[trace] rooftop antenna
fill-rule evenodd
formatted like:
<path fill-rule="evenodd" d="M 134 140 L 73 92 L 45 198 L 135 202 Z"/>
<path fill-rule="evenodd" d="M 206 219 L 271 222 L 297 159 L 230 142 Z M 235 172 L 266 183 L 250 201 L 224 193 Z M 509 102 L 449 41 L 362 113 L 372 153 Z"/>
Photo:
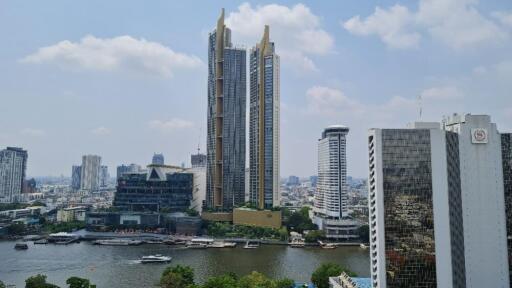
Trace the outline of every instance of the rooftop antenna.
<path fill-rule="evenodd" d="M 418 105 L 419 111 L 419 119 L 421 122 L 422 116 L 422 98 L 421 93 L 417 98 Z"/>
<path fill-rule="evenodd" d="M 197 149 L 198 153 L 196 154 L 200 154 L 200 143 L 202 135 L 202 127 L 200 127 L 200 132 L 199 134 L 198 145 Z"/>

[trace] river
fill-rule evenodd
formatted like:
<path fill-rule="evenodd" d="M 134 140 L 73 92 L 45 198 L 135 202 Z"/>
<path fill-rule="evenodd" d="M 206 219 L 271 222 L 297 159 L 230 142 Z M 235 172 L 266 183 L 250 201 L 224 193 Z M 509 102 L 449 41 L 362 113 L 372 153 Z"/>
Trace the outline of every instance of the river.
<path fill-rule="evenodd" d="M 178 248 L 160 244 L 147 244 L 139 246 L 99 246 L 84 242 L 67 245 L 34 245 L 30 242 L 26 242 L 29 246 L 29 250 L 15 251 L 13 241 L 0 241 L 0 279 L 6 284 L 14 285 L 18 288 L 24 287 L 24 280 L 30 276 L 40 273 L 48 276 L 48 282 L 67 288 L 64 281 L 71 276 L 88 278 L 99 288 L 119 287 L 123 288 L 154 287 L 167 264 L 141 264 L 136 261 L 143 255 L 161 254 L 173 257 L 171 264 L 189 265 L 194 269 L 196 282 L 202 282 L 208 277 L 227 272 L 234 272 L 240 276 L 257 270 L 273 278 L 290 278 L 299 282 L 308 282 L 313 271 L 323 262 L 333 262 L 347 267 L 362 277 L 369 277 L 370 268 L 369 252 L 358 247 L 340 247 L 336 249 L 306 248 L 295 248 L 273 245 L 263 245 L 256 249 L 243 249 L 240 244 L 235 248 L 213 249 L 190 249 Z"/>

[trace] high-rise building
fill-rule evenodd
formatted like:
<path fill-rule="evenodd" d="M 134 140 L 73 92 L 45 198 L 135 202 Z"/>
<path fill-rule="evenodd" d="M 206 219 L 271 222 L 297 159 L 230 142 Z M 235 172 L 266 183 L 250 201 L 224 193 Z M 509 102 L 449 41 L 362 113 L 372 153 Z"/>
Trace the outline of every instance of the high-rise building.
<path fill-rule="evenodd" d="M 102 165 L 100 169 L 100 187 L 105 187 L 109 184 L 108 183 L 110 176 L 108 170 L 108 166 L 104 166 Z"/>
<path fill-rule="evenodd" d="M 371 129 L 369 133 L 369 195 L 371 258 L 373 287 L 509 287 L 504 195 L 504 184 L 502 155 L 503 143 L 495 125 L 487 115 L 467 115 L 454 115 L 444 121 L 442 126 L 438 123 L 416 123 L 408 129 Z"/>
<path fill-rule="evenodd" d="M 322 131 L 322 136 L 318 143 L 318 180 L 314 204 L 314 211 L 315 215 L 321 218 L 340 219 L 347 216 L 347 188 L 347 171 L 346 148 L 346 138 L 349 131 L 348 127 L 341 125 L 332 125 Z"/>
<path fill-rule="evenodd" d="M 7 203 L 17 202 L 21 200 L 21 195 L 26 174 L 26 170 L 28 154 L 27 151 L 20 148 L 12 147 L 8 147 L 5 149 L 0 151 L 0 202 Z"/>
<path fill-rule="evenodd" d="M 312 188 L 313 187 L 317 187 L 318 180 L 318 176 L 316 175 L 312 175 L 314 176 L 310 176 L 309 179 L 311 183 Z"/>
<path fill-rule="evenodd" d="M 509 278 L 507 248 L 506 219 L 504 200 L 504 185 L 501 136 L 497 129 L 496 124 L 491 122 L 490 115 L 467 115 L 455 115 L 445 120 L 444 125 L 446 130 L 454 132 L 459 135 L 460 172 L 462 196 L 464 239 L 466 271 L 466 287 L 509 287 Z"/>
<path fill-rule="evenodd" d="M 229 211 L 234 207 L 244 203 L 245 167 L 245 151 L 246 95 L 246 53 L 245 49 L 234 47 L 231 41 L 231 30 L 224 25 L 224 9 L 218 20 L 216 30 L 209 34 L 208 61 L 208 68 L 207 149 L 207 186 L 206 205 L 211 209 Z"/>
<path fill-rule="evenodd" d="M 161 153 L 154 153 L 152 160 L 152 164 L 160 165 L 164 165 L 164 155 Z"/>
<path fill-rule="evenodd" d="M 346 138 L 349 131 L 348 127 L 341 125 L 333 125 L 328 127 L 322 132 L 321 139 L 318 140 L 318 181 L 315 194 L 313 211 L 314 215 L 313 220 L 318 227 L 325 232 L 326 238 L 334 240 L 351 240 L 359 237 L 358 230 L 361 225 L 359 221 L 351 218 L 347 210 L 348 201 L 347 188 L 348 190 L 347 179 Z"/>
<path fill-rule="evenodd" d="M 191 155 L 191 164 L 192 168 L 202 167 L 206 167 L 207 160 L 207 156 L 204 154 L 198 152 L 199 153 Z"/>
<path fill-rule="evenodd" d="M 261 42 L 251 49 L 250 54 L 250 100 L 249 143 L 250 153 L 249 157 L 250 175 L 250 190 L 251 202 L 261 209 L 267 209 L 280 205 L 279 192 L 279 182 L 280 178 L 279 163 L 280 158 L 279 149 L 279 133 L 280 121 L 279 117 L 280 103 L 280 58 L 275 52 L 275 44 L 269 40 L 269 26 L 265 26 L 264 33 Z"/>
<path fill-rule="evenodd" d="M 506 219 L 508 255 L 509 263 L 509 276 L 510 286 L 512 286 L 512 133 L 502 133 L 501 136 L 502 158 L 504 189 Z"/>
<path fill-rule="evenodd" d="M 185 172 L 179 167 L 156 165 L 148 165 L 149 170 L 145 173 L 124 173 L 118 180 L 117 190 L 115 194 L 113 205 L 123 210 L 136 211 L 151 211 L 182 212 L 191 207 L 191 201 L 193 200 L 194 178 L 194 173 Z"/>
<path fill-rule="evenodd" d="M 117 166 L 116 172 L 117 172 L 116 176 L 118 180 L 124 173 L 134 173 L 141 172 L 142 170 L 141 166 L 136 164 L 132 164 L 134 163 L 127 165 L 124 164 Z"/>
<path fill-rule="evenodd" d="M 71 188 L 74 190 L 79 190 L 81 186 L 80 184 L 81 178 L 81 166 L 77 165 L 73 165 L 72 167 L 72 171 Z"/>
<path fill-rule="evenodd" d="M 298 176 L 290 175 L 288 178 L 287 183 L 285 183 L 289 186 L 298 186 L 300 183 L 300 178 Z"/>
<path fill-rule="evenodd" d="M 82 158 L 81 172 L 80 185 L 81 190 L 95 191 L 99 189 L 100 184 L 101 162 L 101 157 L 96 155 L 84 155 Z"/>

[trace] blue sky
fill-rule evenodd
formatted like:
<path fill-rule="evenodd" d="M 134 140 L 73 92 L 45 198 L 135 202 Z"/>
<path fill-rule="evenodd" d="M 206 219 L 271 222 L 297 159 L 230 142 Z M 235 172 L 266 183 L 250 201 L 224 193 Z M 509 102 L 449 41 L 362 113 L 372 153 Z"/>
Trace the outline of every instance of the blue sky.
<path fill-rule="evenodd" d="M 28 174 L 33 176 L 71 174 L 71 165 L 80 163 L 81 154 L 100 154 L 113 175 L 115 166 L 122 163 L 148 164 L 154 152 L 163 152 L 169 164 L 189 163 L 190 154 L 196 151 L 198 145 L 205 151 L 206 127 L 207 35 L 214 27 L 221 7 L 226 7 L 226 21 L 233 31 L 233 43 L 251 48 L 260 38 L 265 24 L 270 24 L 270 35 L 281 58 L 281 175 L 309 176 L 316 173 L 317 141 L 323 128 L 332 124 L 344 124 L 351 128 L 348 140 L 348 174 L 365 178 L 367 169 L 366 133 L 369 127 L 400 127 L 419 118 L 417 97 L 421 95 L 424 121 L 440 121 L 444 115 L 455 113 L 491 114 L 501 131 L 512 131 L 512 2 L 464 0 L 364 1 L 272 1 L 251 2 L 219 1 L 0 1 L 0 104 L 0 146 L 21 146 L 29 151 Z"/>

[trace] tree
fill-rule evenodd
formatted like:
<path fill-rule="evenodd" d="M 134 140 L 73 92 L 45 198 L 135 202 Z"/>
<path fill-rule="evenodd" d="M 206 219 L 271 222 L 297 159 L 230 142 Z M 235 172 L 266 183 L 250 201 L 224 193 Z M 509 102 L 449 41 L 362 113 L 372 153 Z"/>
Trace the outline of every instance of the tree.
<path fill-rule="evenodd" d="M 298 211 L 293 212 L 288 218 L 288 222 L 287 225 L 289 230 L 291 231 L 295 231 L 301 233 L 305 230 L 313 230 L 317 229 L 316 225 L 313 224 L 311 219 L 309 217 L 309 207 L 303 207 Z"/>
<path fill-rule="evenodd" d="M 66 282 L 69 286 L 69 288 L 96 288 L 96 285 L 92 285 L 88 279 L 81 278 L 77 277 L 70 277 Z"/>
<path fill-rule="evenodd" d="M 26 279 L 25 282 L 26 283 L 25 288 L 60 288 L 56 285 L 52 284 L 46 282 L 47 275 L 37 274 Z"/>
<path fill-rule="evenodd" d="M 275 282 L 276 284 L 276 288 L 289 288 L 294 287 L 294 283 L 295 284 L 293 280 L 285 278 L 285 279 L 276 280 Z"/>
<path fill-rule="evenodd" d="M 358 228 L 358 234 L 360 238 L 360 240 L 366 243 L 370 242 L 369 241 L 369 226 L 367 225 L 362 225 L 362 226 Z"/>
<path fill-rule="evenodd" d="M 8 228 L 8 233 L 11 235 L 18 235 L 23 234 L 23 233 L 25 230 L 25 224 L 21 223 L 13 223 L 15 224 L 11 224 Z"/>
<path fill-rule="evenodd" d="M 329 277 L 339 276 L 343 272 L 347 273 L 351 278 L 357 275 L 355 273 L 341 266 L 334 263 L 324 263 L 318 268 L 314 271 L 311 277 L 312 283 L 318 288 L 329 288 Z"/>
<path fill-rule="evenodd" d="M 0 288 L 5 288 L 6 287 L 4 283 L 0 280 Z"/>
<path fill-rule="evenodd" d="M 275 283 L 271 280 L 261 273 L 253 271 L 252 273 L 243 277 L 239 280 L 239 287 L 242 288 L 273 288 L 275 287 Z"/>
<path fill-rule="evenodd" d="M 325 238 L 325 231 L 321 230 L 316 230 L 312 231 L 309 231 L 305 236 L 305 241 L 308 243 L 313 243 L 324 238 Z"/>
<path fill-rule="evenodd" d="M 170 266 L 165 269 L 161 276 L 160 285 L 165 288 L 185 288 L 194 285 L 194 272 L 192 268 L 187 266 L 176 265 L 178 266 Z"/>
<path fill-rule="evenodd" d="M 239 288 L 238 283 L 236 275 L 232 274 L 225 274 L 223 275 L 209 278 L 201 287 L 202 288 Z"/>

